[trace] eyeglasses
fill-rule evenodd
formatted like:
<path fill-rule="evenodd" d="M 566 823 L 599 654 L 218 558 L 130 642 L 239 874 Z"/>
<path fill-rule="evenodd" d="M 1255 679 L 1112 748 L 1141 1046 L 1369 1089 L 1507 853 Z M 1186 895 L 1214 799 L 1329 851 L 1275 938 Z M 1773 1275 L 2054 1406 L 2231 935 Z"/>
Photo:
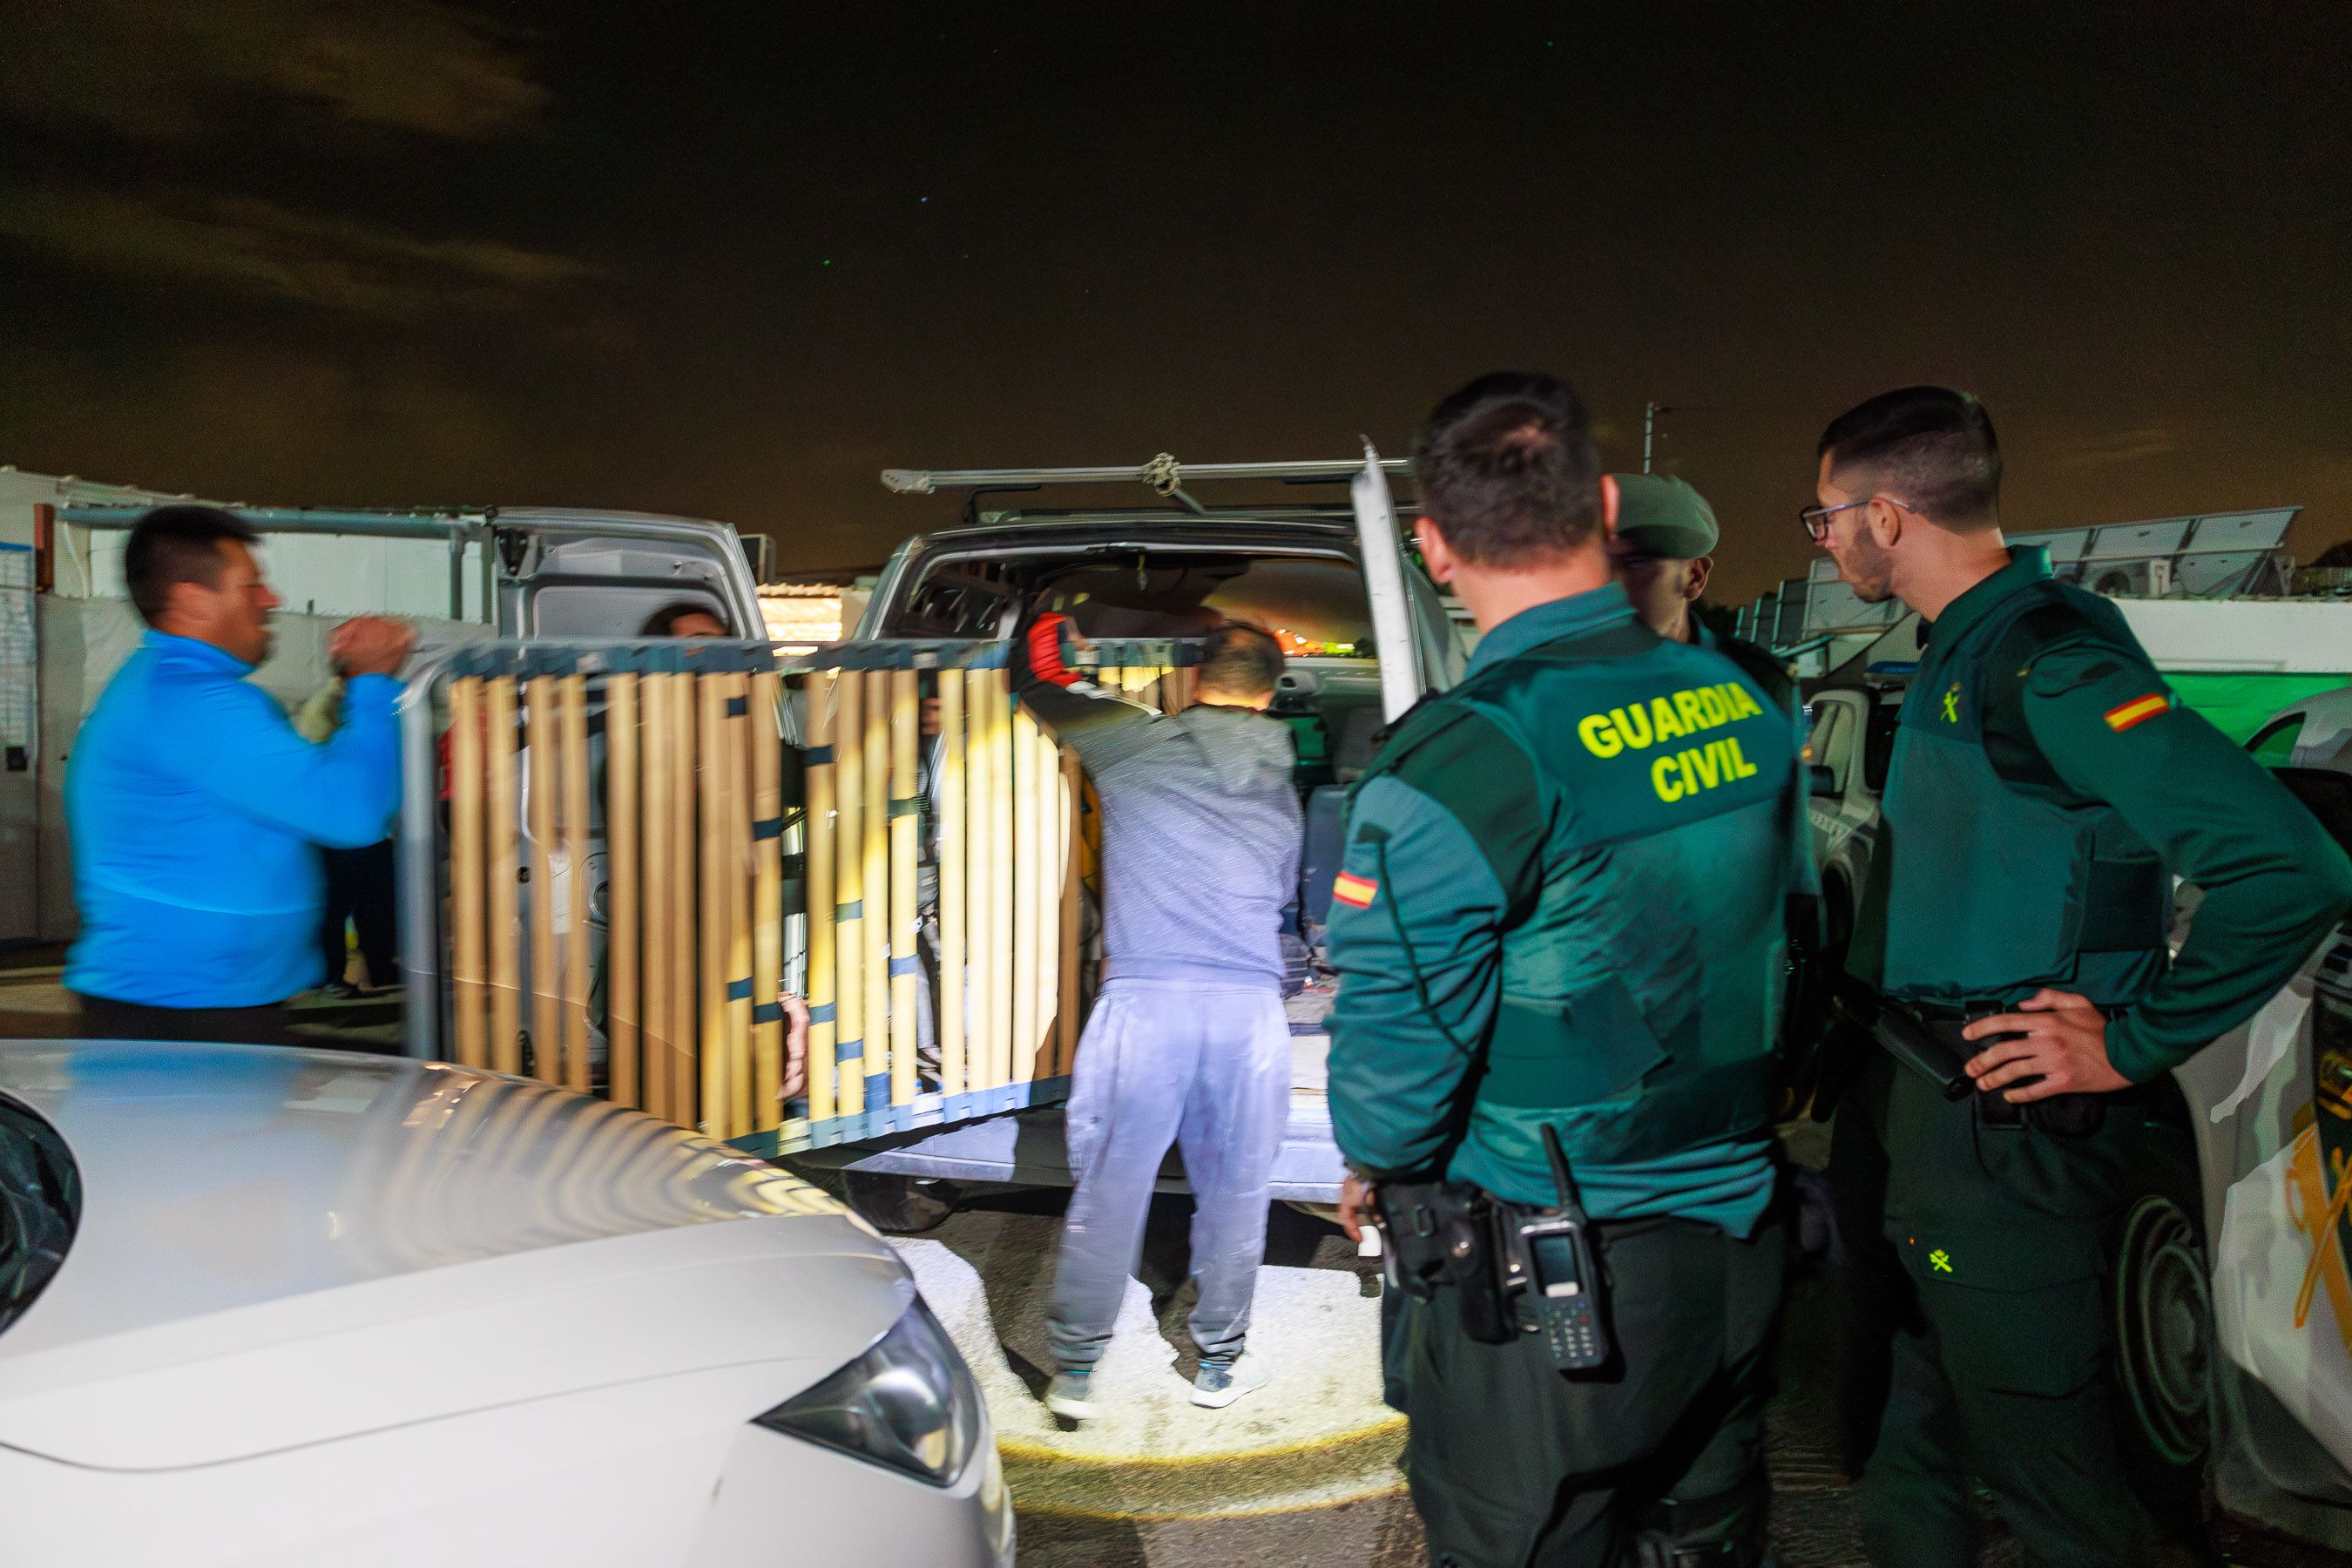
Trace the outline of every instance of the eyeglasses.
<path fill-rule="evenodd" d="M 1874 500 L 1883 500 L 1901 510 L 1916 510 L 1908 504 L 1891 496 L 1874 495 L 1834 506 L 1815 506 L 1800 509 L 1799 521 L 1815 545 L 1825 543 L 1831 529 L 1831 519 L 1839 512 L 1869 505 Z"/>

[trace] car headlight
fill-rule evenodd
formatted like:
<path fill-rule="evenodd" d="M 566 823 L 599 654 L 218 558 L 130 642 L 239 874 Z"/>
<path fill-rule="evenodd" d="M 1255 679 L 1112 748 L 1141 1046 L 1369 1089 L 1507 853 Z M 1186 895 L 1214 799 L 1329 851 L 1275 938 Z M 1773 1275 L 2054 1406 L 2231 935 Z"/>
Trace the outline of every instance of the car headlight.
<path fill-rule="evenodd" d="M 865 1353 L 815 1385 L 754 1419 L 763 1426 L 900 1470 L 937 1485 L 949 1485 L 962 1472 L 984 1429 L 980 1396 L 967 1367 L 920 1297 L 885 1336 Z"/>

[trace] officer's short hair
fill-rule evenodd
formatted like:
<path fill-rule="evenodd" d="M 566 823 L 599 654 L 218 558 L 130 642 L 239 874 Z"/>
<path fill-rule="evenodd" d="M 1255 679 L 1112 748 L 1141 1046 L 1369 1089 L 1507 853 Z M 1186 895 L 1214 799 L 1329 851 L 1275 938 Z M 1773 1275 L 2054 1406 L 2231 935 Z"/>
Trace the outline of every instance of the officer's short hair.
<path fill-rule="evenodd" d="M 1867 476 L 1871 486 L 1939 524 L 1964 529 L 1997 522 L 2001 461 L 1993 425 L 1982 404 L 1970 394 L 1942 386 L 1915 385 L 1882 394 L 1856 405 L 1832 422 L 1822 437 L 1816 454 L 1830 458 L 1832 477 L 1853 469 Z"/>
<path fill-rule="evenodd" d="M 1433 411 L 1416 451 L 1415 474 L 1423 509 L 1454 552 L 1475 565 L 1511 568 L 1573 549 L 1591 538 L 1600 520 L 1600 460 L 1582 403 L 1572 388 L 1549 374 L 1510 372 L 1483 375 L 1446 398 Z"/>
<path fill-rule="evenodd" d="M 1212 630 L 1204 639 L 1202 661 L 1196 672 L 1196 682 L 1235 696 L 1253 697 L 1276 691 L 1286 661 L 1279 643 L 1269 632 L 1247 623 L 1231 622 Z"/>
<path fill-rule="evenodd" d="M 217 588 L 226 563 L 220 545 L 232 540 L 251 546 L 258 542 L 259 533 L 236 515 L 214 507 L 184 504 L 161 507 L 146 512 L 132 528 L 124 553 L 124 571 L 129 595 L 141 617 L 152 627 L 168 611 L 172 586 L 181 583 L 195 583 L 206 588 Z"/>

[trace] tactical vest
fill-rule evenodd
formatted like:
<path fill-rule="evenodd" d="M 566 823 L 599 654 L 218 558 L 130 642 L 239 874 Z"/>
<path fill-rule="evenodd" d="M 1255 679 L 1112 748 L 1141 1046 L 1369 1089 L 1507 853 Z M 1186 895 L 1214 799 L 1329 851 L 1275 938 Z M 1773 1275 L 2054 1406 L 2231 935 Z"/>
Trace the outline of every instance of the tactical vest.
<path fill-rule="evenodd" d="M 2170 914 L 2170 880 L 2153 854 L 2105 803 L 2084 799 L 2063 786 L 2032 747 L 2022 720 L 2022 679 L 2035 650 L 2083 626 L 2085 613 L 2060 584 L 2044 582 L 2021 590 L 1967 630 L 1948 654 L 1922 670 L 1903 701 L 1882 806 L 1884 827 L 1873 858 L 1871 898 L 1883 926 L 1882 987 L 1891 996 L 1945 1005 L 2016 1001 L 2045 984 L 2077 992 L 2104 1005 L 2128 1003 L 2161 972 Z"/>
<path fill-rule="evenodd" d="M 1486 668 L 1409 713 L 1362 782 L 1395 773 L 1444 805 L 1488 851 L 1511 902 L 1500 952 L 1500 1001 L 1465 1135 L 1522 1169 L 1545 1169 L 1538 1129 L 1548 1121 L 1559 1131 L 1571 1164 L 1626 1165 L 1768 1127 L 1785 949 L 1784 900 L 1790 880 L 1796 747 L 1788 717 L 1736 666 L 1712 652 L 1664 641 L 1636 623 L 1559 639 Z M 1538 799 L 1501 798 L 1458 728 L 1475 717 L 1490 721 L 1533 762 Z"/>

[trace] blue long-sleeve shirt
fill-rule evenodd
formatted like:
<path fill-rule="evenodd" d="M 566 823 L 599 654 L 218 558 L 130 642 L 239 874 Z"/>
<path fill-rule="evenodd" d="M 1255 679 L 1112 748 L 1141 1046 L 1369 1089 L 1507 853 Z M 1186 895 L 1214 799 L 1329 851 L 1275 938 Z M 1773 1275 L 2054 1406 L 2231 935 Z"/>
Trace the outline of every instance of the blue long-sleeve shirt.
<path fill-rule="evenodd" d="M 82 933 L 70 951 L 64 982 L 79 994 L 166 1007 L 232 1007 L 274 1004 L 320 981 L 323 884 L 316 847 L 361 847 L 383 839 L 400 802 L 395 679 L 359 675 L 347 682 L 342 727 L 324 744 L 304 741 L 271 697 L 245 679 L 253 668 L 210 644 L 151 630 L 100 697 L 75 742 L 64 786 Z"/>

